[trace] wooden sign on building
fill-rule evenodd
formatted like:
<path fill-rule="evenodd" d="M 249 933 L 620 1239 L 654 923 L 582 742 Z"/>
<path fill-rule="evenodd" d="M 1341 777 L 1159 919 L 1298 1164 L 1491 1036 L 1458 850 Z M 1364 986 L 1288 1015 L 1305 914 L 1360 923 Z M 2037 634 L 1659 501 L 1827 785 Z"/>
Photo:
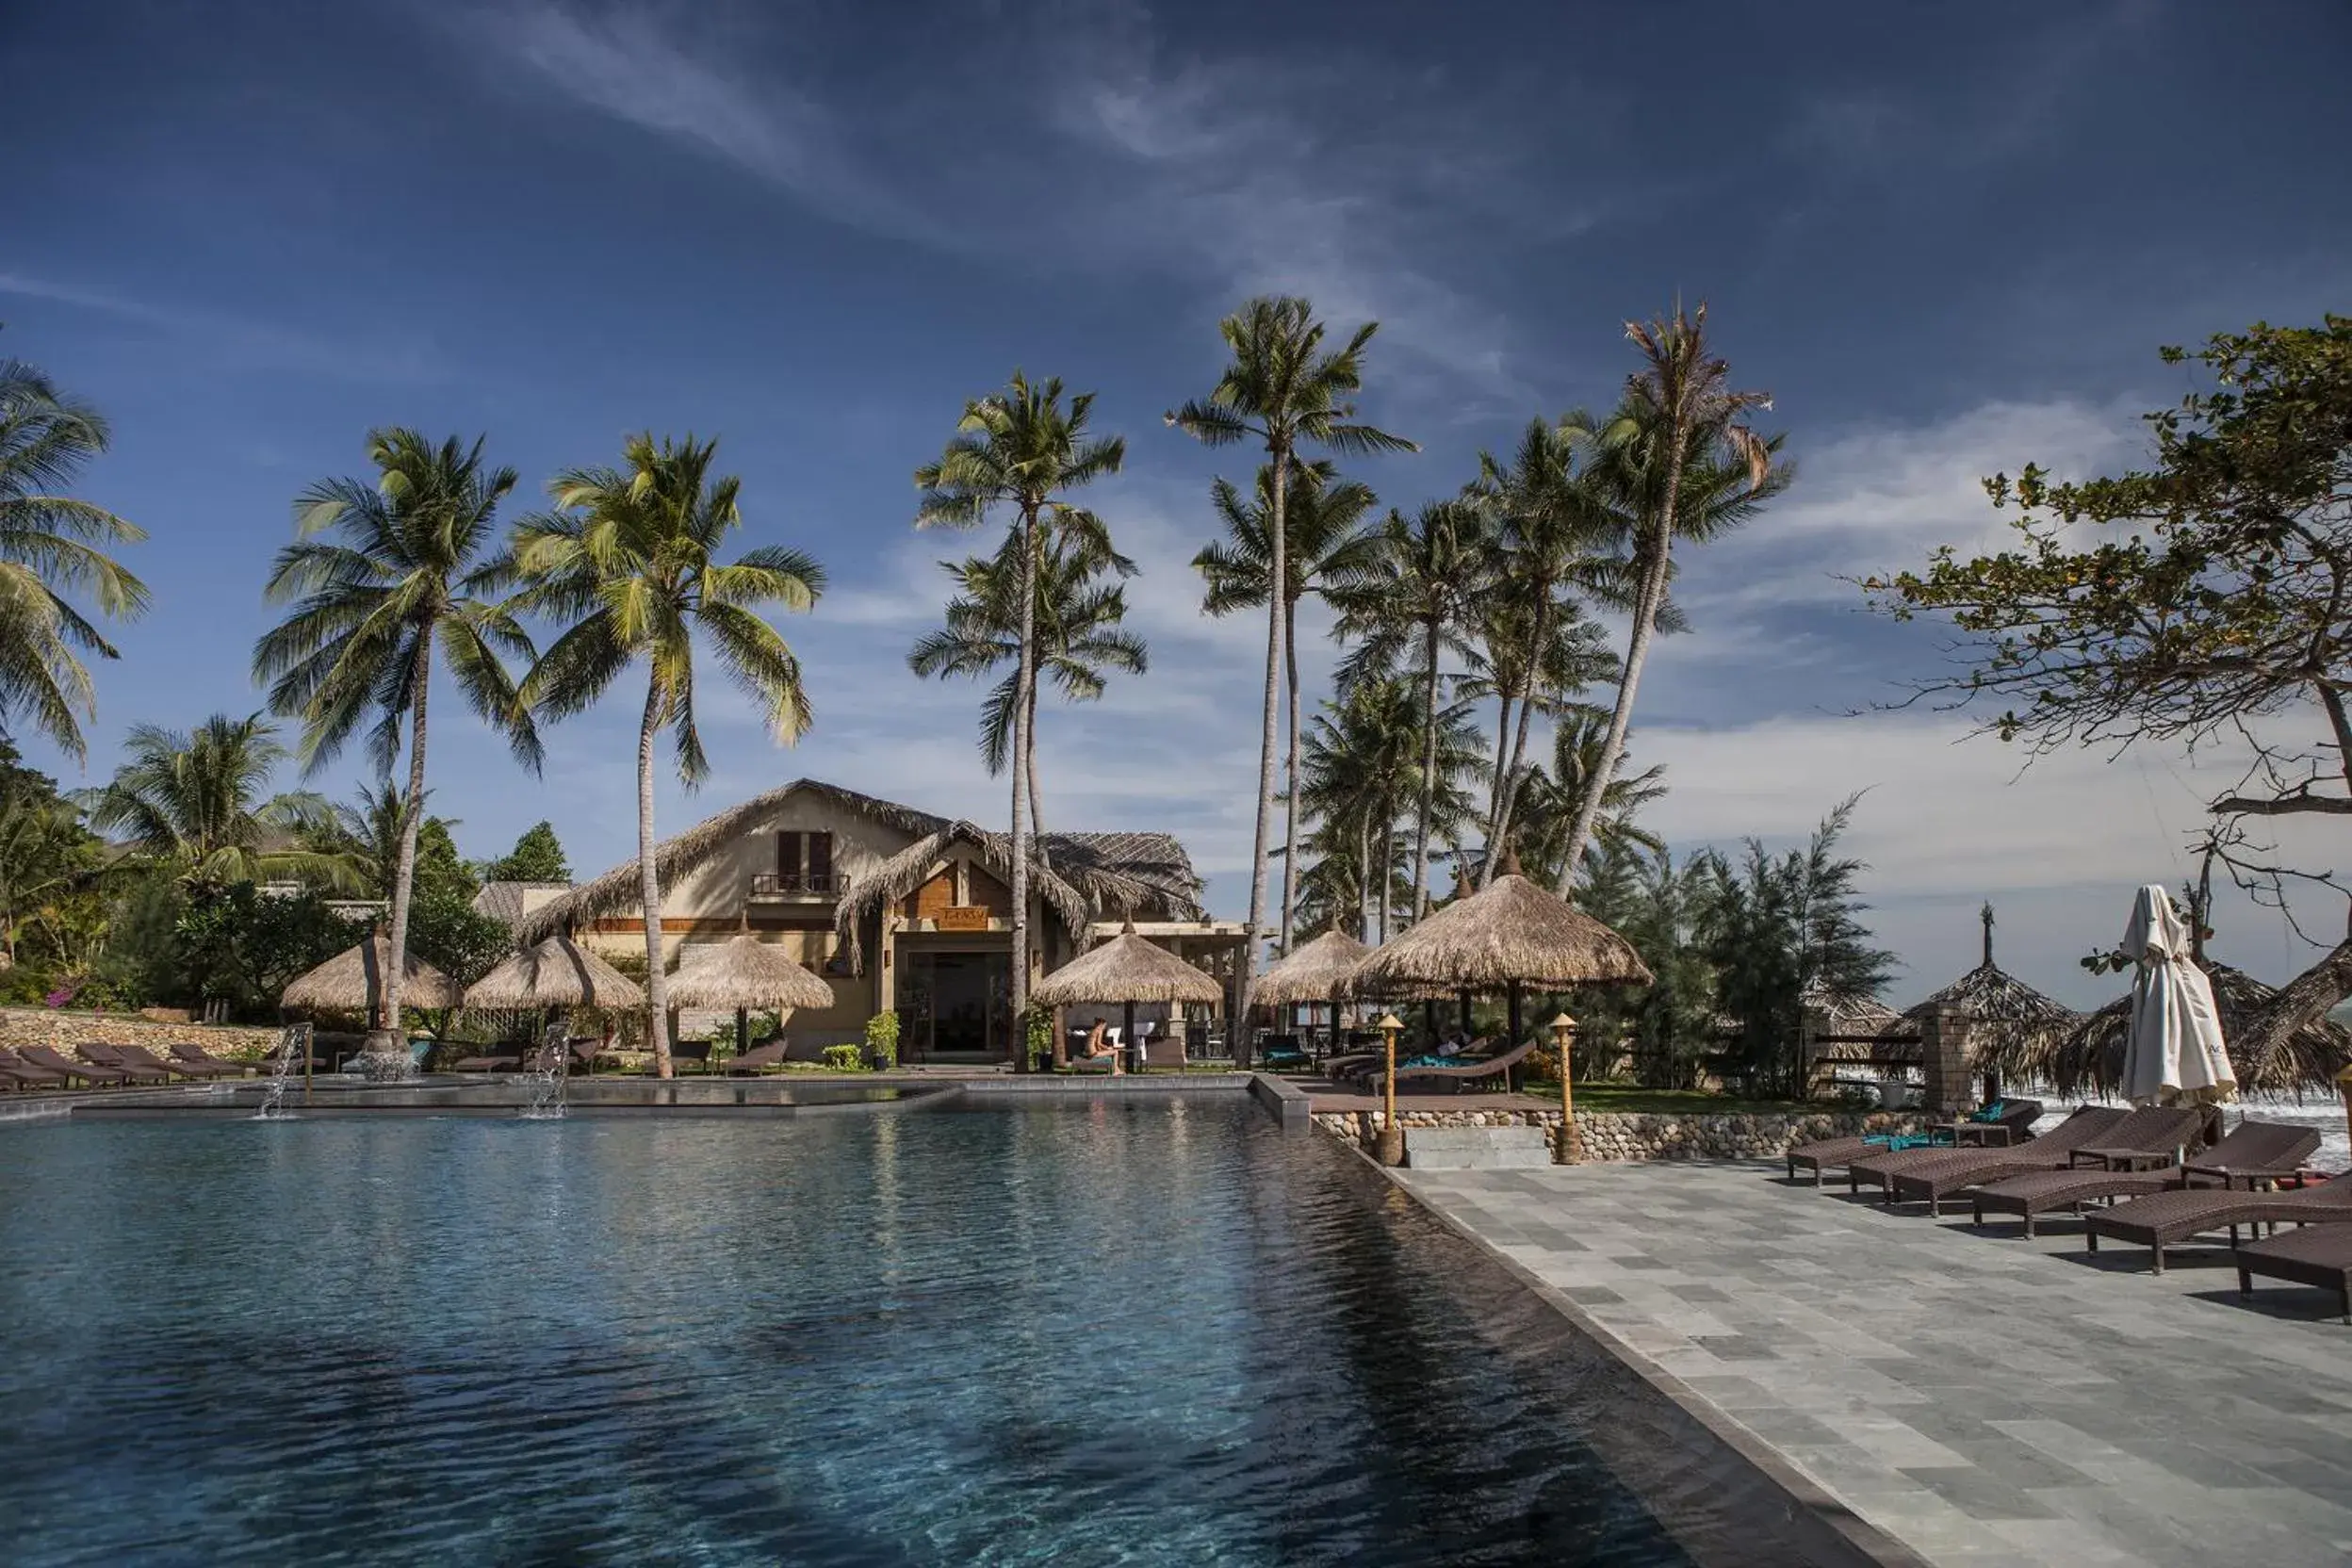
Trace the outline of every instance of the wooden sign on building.
<path fill-rule="evenodd" d="M 936 917 L 937 929 L 942 932 L 985 932 L 989 929 L 990 912 L 987 907 L 979 906 L 950 906 L 940 909 Z"/>

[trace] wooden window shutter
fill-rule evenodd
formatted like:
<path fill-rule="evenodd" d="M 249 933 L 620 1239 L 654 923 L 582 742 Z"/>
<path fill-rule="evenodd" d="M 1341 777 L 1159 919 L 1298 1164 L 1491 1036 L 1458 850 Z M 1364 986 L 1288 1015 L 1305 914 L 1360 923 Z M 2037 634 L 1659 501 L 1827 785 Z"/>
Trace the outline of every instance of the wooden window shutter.
<path fill-rule="evenodd" d="M 808 884 L 813 890 L 829 888 L 832 872 L 832 834 L 820 831 L 806 834 L 806 866 Z"/>

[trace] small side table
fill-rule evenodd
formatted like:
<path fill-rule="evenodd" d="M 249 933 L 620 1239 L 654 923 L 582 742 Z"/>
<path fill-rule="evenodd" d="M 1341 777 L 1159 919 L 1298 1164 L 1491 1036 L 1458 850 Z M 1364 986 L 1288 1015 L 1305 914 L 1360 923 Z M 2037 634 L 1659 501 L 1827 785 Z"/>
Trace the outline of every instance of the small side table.
<path fill-rule="evenodd" d="M 2173 1153 L 2142 1150 L 2086 1148 L 2071 1151 L 2070 1165 L 2079 1164 L 2086 1158 L 2096 1160 L 2101 1168 L 2122 1171 L 2161 1170 L 2178 1163 Z"/>

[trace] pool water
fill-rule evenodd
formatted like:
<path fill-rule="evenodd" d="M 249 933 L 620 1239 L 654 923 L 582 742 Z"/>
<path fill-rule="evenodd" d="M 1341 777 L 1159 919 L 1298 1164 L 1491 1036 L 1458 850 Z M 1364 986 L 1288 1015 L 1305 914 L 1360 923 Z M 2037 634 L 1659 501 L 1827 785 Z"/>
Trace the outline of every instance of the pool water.
<path fill-rule="evenodd" d="M 54 1124 L 0 1129 L 1 1511 L 9 1563 L 939 1564 L 1680 1563 L 1685 1549 L 1588 1445 L 1619 1412 L 1560 1348 L 1560 1322 L 1317 1137 L 1286 1136 L 1247 1105 L 1089 1102 L 1074 1107 L 766 1119 L 495 1121 L 468 1118 Z M 1709 1505 L 1701 1478 L 1657 1477 L 1684 1540 L 1714 1541 L 1707 1560 L 1787 1560 Z"/>

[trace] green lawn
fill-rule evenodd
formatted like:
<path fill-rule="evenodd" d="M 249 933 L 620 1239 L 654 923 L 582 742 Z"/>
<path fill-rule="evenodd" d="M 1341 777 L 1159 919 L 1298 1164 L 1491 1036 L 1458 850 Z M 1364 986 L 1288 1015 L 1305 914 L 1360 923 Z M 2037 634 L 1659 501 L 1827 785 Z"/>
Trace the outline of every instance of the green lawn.
<path fill-rule="evenodd" d="M 1838 1109 L 1834 1106 L 1772 1100 L 1751 1100 L 1697 1090 L 1666 1090 L 1607 1083 L 1576 1085 L 1573 1099 L 1576 1110 L 1606 1113 L 1688 1115 L 1719 1115 L 1813 1113 Z M 1548 1107 L 1558 1107 L 1560 1098 L 1555 1086 L 1548 1093 L 1522 1093 L 1513 1099 L 1540 1102 Z"/>

